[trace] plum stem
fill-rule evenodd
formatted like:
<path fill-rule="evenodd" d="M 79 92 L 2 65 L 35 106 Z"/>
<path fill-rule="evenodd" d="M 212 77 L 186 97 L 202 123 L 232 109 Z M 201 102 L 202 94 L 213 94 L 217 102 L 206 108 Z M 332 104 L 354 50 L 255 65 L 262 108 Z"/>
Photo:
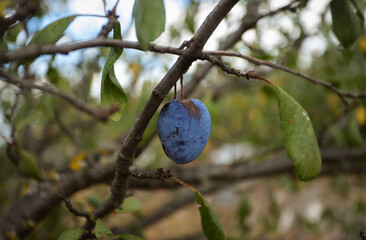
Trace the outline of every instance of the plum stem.
<path fill-rule="evenodd" d="M 176 99 L 176 82 L 174 85 L 174 99 Z"/>
<path fill-rule="evenodd" d="M 169 179 L 174 181 L 190 189 L 191 191 L 196 192 L 197 190 L 193 188 L 193 187 L 186 183 L 181 180 L 174 177 L 170 177 Z"/>
<path fill-rule="evenodd" d="M 183 74 L 180 78 L 181 92 L 181 98 L 184 99 L 185 99 L 184 96 L 183 81 Z"/>

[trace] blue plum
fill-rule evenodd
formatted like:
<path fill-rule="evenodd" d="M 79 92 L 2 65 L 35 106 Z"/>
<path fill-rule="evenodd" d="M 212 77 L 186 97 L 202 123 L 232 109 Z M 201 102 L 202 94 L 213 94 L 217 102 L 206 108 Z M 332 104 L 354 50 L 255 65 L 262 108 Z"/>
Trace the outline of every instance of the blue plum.
<path fill-rule="evenodd" d="M 158 122 L 158 134 L 165 153 L 168 157 L 176 163 L 181 164 L 189 163 L 198 157 L 206 146 L 210 135 L 211 127 L 211 118 L 208 110 L 204 104 L 200 100 L 194 99 L 183 99 L 181 100 L 175 99 L 165 104 L 159 115 Z"/>

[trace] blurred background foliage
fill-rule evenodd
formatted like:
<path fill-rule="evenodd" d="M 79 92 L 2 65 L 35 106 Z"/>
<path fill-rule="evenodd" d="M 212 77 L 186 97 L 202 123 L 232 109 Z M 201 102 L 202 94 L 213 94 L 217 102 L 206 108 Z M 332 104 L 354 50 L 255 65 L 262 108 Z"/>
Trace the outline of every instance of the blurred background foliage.
<path fill-rule="evenodd" d="M 98 161 L 113 161 L 114 152 L 118 149 L 121 141 L 135 120 L 154 87 L 174 61 L 176 57 L 126 50 L 119 60 L 123 75 L 118 75 L 128 96 L 128 104 L 120 121 L 116 122 L 101 123 L 78 111 L 63 101 L 38 91 L 26 91 L 5 83 L 0 83 L 0 112 L 1 116 L 0 167 L 0 215 L 4 215 L 14 201 L 28 193 L 37 183 L 37 178 L 57 178 L 57 172 L 78 171 L 93 163 L 91 156 L 98 153 L 102 156 Z M 287 175 L 231 183 L 208 197 L 217 213 L 230 239 L 359 239 L 358 234 L 362 228 L 366 231 L 366 220 L 364 216 L 366 205 L 366 179 L 362 176 L 346 176 L 340 173 L 330 177 L 319 177 L 309 183 L 302 183 Z M 212 133 L 208 144 L 202 155 L 190 165 L 181 167 L 185 169 L 199 165 L 228 164 L 238 161 L 263 161 L 283 153 L 279 118 L 277 104 L 272 88 L 264 83 L 230 76 L 214 67 L 203 80 L 193 96 L 202 100 L 210 110 L 212 121 Z M 366 35 L 361 36 L 349 49 L 344 49 L 339 43 L 331 30 L 331 22 L 328 4 L 317 12 L 320 23 L 310 30 L 300 13 L 314 10 L 315 0 L 296 12 L 282 12 L 260 21 L 255 29 L 249 30 L 233 50 L 265 60 L 276 62 L 311 76 L 331 83 L 340 89 L 352 92 L 366 92 Z M 226 62 L 245 71 L 254 69 L 271 81 L 285 89 L 307 110 L 312 120 L 321 147 L 344 147 L 352 149 L 365 145 L 366 132 L 366 104 L 364 100 L 350 100 L 350 105 L 347 109 L 338 96 L 324 87 L 310 83 L 296 76 L 266 67 L 259 67 L 235 58 L 223 57 Z M 108 48 L 97 48 L 78 52 L 77 60 L 70 56 L 71 65 L 67 57 L 49 56 L 26 62 L 13 62 L 6 66 L 11 70 L 45 84 L 50 83 L 92 105 L 99 105 L 98 87 L 100 79 L 100 73 L 108 53 Z M 140 229 L 140 234 L 148 239 L 163 239 L 190 235 L 200 232 L 198 213 L 192 203 L 144 229 Z M 204 0 L 183 1 L 178 24 L 168 25 L 162 43 L 177 46 L 195 32 L 200 23 L 201 13 L 213 6 L 216 1 Z M 165 204 L 181 196 L 181 190 L 167 190 L 141 191 L 135 190 L 134 197 L 142 206 L 138 213 L 118 213 L 109 215 L 106 221 L 111 228 L 131 223 L 148 215 Z M 13 26 L 2 39 L 1 50 L 22 48 L 32 33 L 28 32 L 29 25 L 57 13 L 57 5 L 66 10 L 72 1 L 50 1 L 32 0 L 40 8 L 34 17 L 37 21 L 24 21 Z M 56 239 L 63 230 L 83 224 L 81 220 L 70 213 L 61 205 L 52 210 L 27 239 Z M 177 167 L 164 155 L 158 139 L 154 137 L 135 164 L 139 168 L 148 169 Z M 108 185 L 97 185 L 73 195 L 72 200 L 78 208 L 89 210 L 101 203 L 108 193 Z M 16 144 L 17 148 L 31 155 L 31 170 L 24 171 L 19 167 L 22 163 L 12 161 L 7 154 L 7 142 Z M 240 1 L 237 11 L 233 11 L 225 20 L 224 27 L 238 26 L 238 19 L 245 13 L 247 1 Z M 0 1 L 0 15 L 7 16 L 14 11 L 15 3 L 11 1 Z M 154 134 L 157 120 L 155 115 L 146 131 L 141 146 L 145 145 Z M 199 62 L 194 64 L 185 77 L 185 83 L 203 63 Z M 277 39 L 269 48 L 267 31 L 274 31 Z M 266 12 L 273 1 L 261 1 L 260 12 Z M 279 23 L 284 19 L 290 20 L 290 30 Z M 128 26 L 124 33 L 129 40 L 132 31 Z M 66 35 L 61 41 L 79 40 Z M 215 40 L 225 39 L 226 35 L 221 32 Z M 173 99 L 171 94 L 166 100 Z"/>

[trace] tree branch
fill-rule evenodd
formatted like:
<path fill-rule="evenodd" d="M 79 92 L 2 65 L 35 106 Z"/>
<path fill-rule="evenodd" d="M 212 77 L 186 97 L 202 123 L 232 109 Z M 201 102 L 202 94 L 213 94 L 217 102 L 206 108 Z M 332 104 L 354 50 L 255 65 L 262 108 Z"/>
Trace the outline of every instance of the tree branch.
<path fill-rule="evenodd" d="M 343 91 L 338 89 L 333 85 L 331 83 L 327 82 L 314 78 L 302 73 L 286 67 L 278 64 L 263 60 L 253 57 L 241 54 L 241 53 L 230 51 L 208 51 L 204 52 L 212 55 L 225 56 L 229 56 L 242 58 L 258 65 L 264 65 L 270 67 L 274 69 L 278 69 L 289 73 L 296 76 L 300 77 L 313 83 L 316 84 L 323 86 L 336 93 L 345 104 L 348 105 L 348 100 L 347 102 L 346 97 L 349 98 L 357 99 L 366 98 L 366 93 L 355 93 Z"/>
<path fill-rule="evenodd" d="M 103 183 L 110 183 L 112 174 L 115 170 L 115 162 L 105 164 L 94 164 L 88 168 L 78 172 L 67 171 L 59 174 L 58 180 L 47 180 L 41 183 L 27 195 L 13 204 L 7 215 L 3 216 L 0 220 L 0 236 L 5 236 L 5 232 L 14 232 L 19 237 L 24 237 L 31 229 L 27 222 L 32 221 L 37 222 L 60 202 L 59 193 L 67 197 L 73 193 L 86 188 L 94 184 Z M 231 165 L 214 165 L 186 168 L 178 168 L 171 169 L 171 173 L 176 177 L 183 180 L 189 184 L 198 187 L 204 182 L 214 186 L 217 184 L 231 184 L 235 182 L 262 177 L 269 177 L 281 174 L 289 174 L 294 175 L 293 167 L 290 161 L 287 157 L 273 158 L 264 162 L 256 163 L 253 161 L 239 161 Z M 366 145 L 358 149 L 336 148 L 321 149 L 323 164 L 321 175 L 346 174 L 364 175 L 366 171 L 366 164 L 363 160 L 366 156 Z M 142 180 L 130 178 L 130 188 L 135 189 L 171 189 L 180 187 L 182 186 L 172 181 L 163 181 Z"/>
<path fill-rule="evenodd" d="M 218 25 L 238 1 L 239 0 L 221 0 L 207 17 L 204 22 L 193 37 L 190 46 L 184 49 L 182 54 L 161 81 L 153 90 L 151 95 L 123 142 L 117 157 L 117 166 L 113 181 L 111 185 L 111 196 L 99 207 L 93 213 L 96 218 L 102 217 L 109 213 L 120 205 L 123 200 L 128 187 L 129 167 L 131 166 L 135 156 L 135 151 L 139 142 L 142 138 L 143 133 L 154 114 L 163 100 L 167 95 L 176 82 L 189 68 L 196 59 L 196 55 L 201 52 L 203 47 Z M 94 222 L 88 221 L 84 227 L 85 229 L 89 230 L 93 228 L 95 224 Z"/>
<path fill-rule="evenodd" d="M 99 38 L 85 41 L 55 45 L 36 45 L 27 47 L 17 50 L 9 51 L 4 53 L 0 53 L 0 64 L 2 64 L 18 60 L 23 60 L 38 57 L 42 55 L 55 54 L 67 54 L 71 52 L 76 50 L 94 47 L 106 47 L 123 48 L 127 48 L 139 50 L 143 51 L 138 42 L 125 41 L 113 39 Z M 159 53 L 168 53 L 178 55 L 182 55 L 182 50 L 178 48 L 150 44 L 148 51 Z"/>
<path fill-rule="evenodd" d="M 7 18 L 0 17 L 0 38 L 4 36 L 5 32 L 7 31 L 9 27 L 19 21 L 21 21 L 35 14 L 38 10 L 37 6 L 35 3 L 28 1 L 18 1 L 19 3 L 18 2 L 19 7 L 16 10 L 15 14 Z"/>
<path fill-rule="evenodd" d="M 62 99 L 66 101 L 76 108 L 86 113 L 99 120 L 103 121 L 107 121 L 109 116 L 115 112 L 119 110 L 119 107 L 115 105 L 111 105 L 110 107 L 106 108 L 98 107 L 100 108 L 92 108 L 74 97 L 63 92 L 54 87 L 45 86 L 36 84 L 30 81 L 20 79 L 19 77 L 4 70 L 0 69 L 0 75 L 3 81 L 17 85 L 21 88 L 28 89 L 26 90 L 36 89 L 50 94 L 54 96 Z"/>
<path fill-rule="evenodd" d="M 81 211 L 74 208 L 71 203 L 64 195 L 60 194 L 59 195 L 60 199 L 63 201 L 67 209 L 74 215 L 79 217 L 83 217 L 87 219 L 87 220 L 91 219 L 90 213 L 86 211 Z"/>

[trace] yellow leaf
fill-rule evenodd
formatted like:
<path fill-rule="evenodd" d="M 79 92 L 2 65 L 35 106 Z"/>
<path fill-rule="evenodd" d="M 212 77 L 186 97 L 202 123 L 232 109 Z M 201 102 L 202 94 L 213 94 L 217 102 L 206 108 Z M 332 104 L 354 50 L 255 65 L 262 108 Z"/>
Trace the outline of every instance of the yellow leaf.
<path fill-rule="evenodd" d="M 29 184 L 25 184 L 27 185 L 24 185 L 21 189 L 20 195 L 23 197 L 27 195 L 30 191 L 31 188 Z"/>
<path fill-rule="evenodd" d="M 359 125 L 364 125 L 366 121 L 366 110 L 365 106 L 361 106 L 356 109 L 356 118 Z"/>
<path fill-rule="evenodd" d="M 137 63 L 133 63 L 133 62 L 129 64 L 129 69 L 132 71 L 134 78 L 138 78 L 140 74 L 141 68 L 141 66 Z"/>
<path fill-rule="evenodd" d="M 366 35 L 361 36 L 358 40 L 358 46 L 360 50 L 364 53 L 366 53 Z"/>
<path fill-rule="evenodd" d="M 83 167 L 85 165 L 84 161 L 86 157 L 87 156 L 83 153 L 80 153 L 78 154 L 73 158 L 69 164 L 69 168 L 73 171 L 80 171 Z"/>
<path fill-rule="evenodd" d="M 340 103 L 340 99 L 338 95 L 334 93 L 334 94 L 332 93 L 327 96 L 327 103 L 330 108 L 330 109 L 334 110 L 339 109 L 339 106 L 341 102 Z"/>
<path fill-rule="evenodd" d="M 6 230 L 5 235 L 7 238 L 7 239 L 12 240 L 17 240 L 18 239 L 15 233 L 10 231 L 7 231 Z"/>
<path fill-rule="evenodd" d="M 100 154 L 106 156 L 110 155 L 108 150 L 106 149 L 101 149 L 100 152 Z"/>
<path fill-rule="evenodd" d="M 59 181 L 59 176 L 57 171 L 55 170 L 51 170 L 48 174 L 49 179 L 57 181 L 58 179 Z"/>
<path fill-rule="evenodd" d="M 6 8 L 12 5 L 12 2 L 10 0 L 6 0 L 4 1 L 0 1 L 0 16 L 3 17 L 5 16 L 5 12 Z"/>

